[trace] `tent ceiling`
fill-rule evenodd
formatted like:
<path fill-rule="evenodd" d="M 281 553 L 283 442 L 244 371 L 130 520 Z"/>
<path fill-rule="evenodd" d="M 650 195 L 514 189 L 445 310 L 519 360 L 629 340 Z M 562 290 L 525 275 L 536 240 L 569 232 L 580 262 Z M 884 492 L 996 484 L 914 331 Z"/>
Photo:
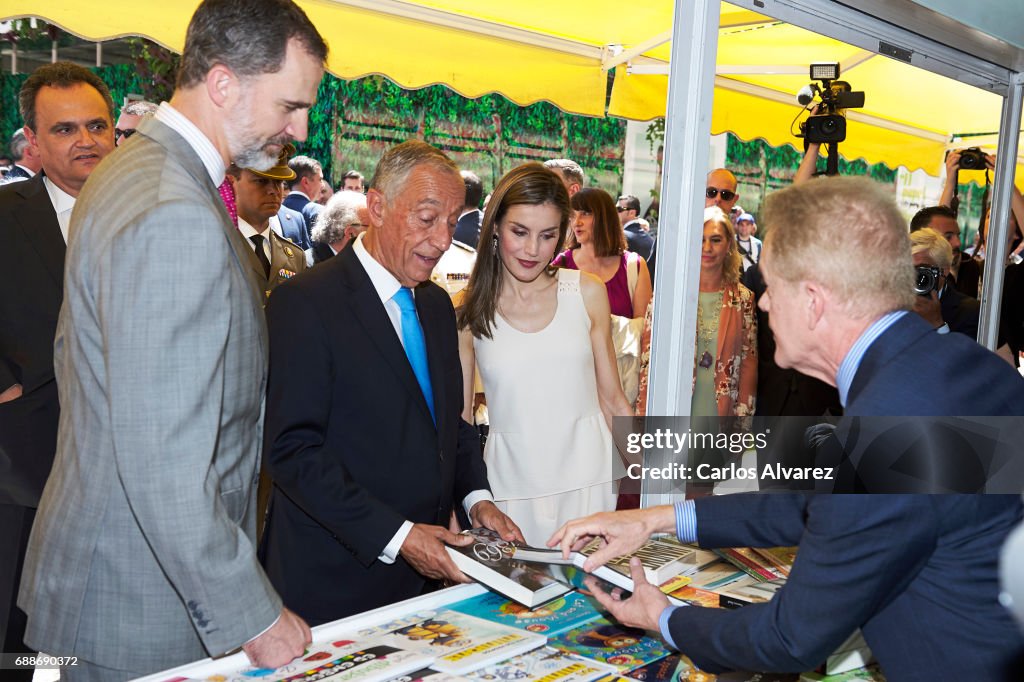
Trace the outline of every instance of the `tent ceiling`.
<path fill-rule="evenodd" d="M 522 105 L 547 100 L 569 112 L 604 115 L 608 68 L 618 68 L 608 113 L 643 120 L 665 115 L 667 79 L 656 72 L 667 69 L 673 1 L 654 0 L 625 7 L 617 0 L 519 0 L 513 3 L 499 0 L 298 0 L 332 46 L 328 70 L 347 79 L 378 72 L 411 89 L 442 82 L 470 98 L 497 91 Z M 954 134 L 989 133 L 998 129 L 1001 97 L 983 89 L 1000 90 L 1000 65 L 1012 64 L 1021 51 L 906 0 L 865 3 L 893 23 L 907 16 L 921 22 L 921 29 L 971 44 L 998 66 L 970 57 L 961 73 L 949 68 L 956 53 L 914 58 L 980 87 L 939 76 L 869 51 L 877 38 L 864 39 L 849 26 L 828 27 L 834 35 L 852 36 L 848 44 L 751 11 L 753 1 L 736 0 L 751 7 L 721 4 L 713 132 L 731 131 L 745 139 L 762 137 L 775 144 L 795 141 L 788 126 L 799 110 L 793 94 L 808 81 L 805 68 L 812 61 L 840 61 L 846 68 L 843 76 L 867 94 L 865 110 L 850 113 L 849 141 L 843 145 L 843 156 L 936 172 L 944 143 Z M 127 35 L 143 35 L 180 52 L 187 22 L 198 1 L 156 2 L 105 0 L 102 12 L 79 0 L 0 0 L 0 18 L 38 16 L 95 41 Z M 805 19 L 804 0 L 758 2 L 776 16 Z"/>

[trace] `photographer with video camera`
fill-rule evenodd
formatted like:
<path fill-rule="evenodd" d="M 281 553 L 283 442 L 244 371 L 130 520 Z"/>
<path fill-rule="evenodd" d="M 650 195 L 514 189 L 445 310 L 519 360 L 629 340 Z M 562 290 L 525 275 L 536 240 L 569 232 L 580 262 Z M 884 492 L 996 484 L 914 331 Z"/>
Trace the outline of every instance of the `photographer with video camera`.
<path fill-rule="evenodd" d="M 941 333 L 958 332 L 973 338 L 977 336 L 980 305 L 977 299 L 964 295 L 951 286 L 949 276 L 953 255 L 951 244 L 937 230 L 926 227 L 910 232 L 912 259 L 915 270 L 915 300 L 913 310 Z"/>

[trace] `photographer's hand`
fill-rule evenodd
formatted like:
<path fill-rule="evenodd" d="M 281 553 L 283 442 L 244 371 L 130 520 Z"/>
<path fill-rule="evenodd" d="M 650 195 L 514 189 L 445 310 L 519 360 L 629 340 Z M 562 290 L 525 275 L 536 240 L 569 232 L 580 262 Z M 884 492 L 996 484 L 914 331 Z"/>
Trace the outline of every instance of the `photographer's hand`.
<path fill-rule="evenodd" d="M 945 158 L 946 175 L 939 201 L 939 205 L 950 207 L 952 206 L 952 200 L 957 181 L 957 172 L 959 169 L 960 155 L 960 151 L 956 150 L 949 150 Z"/>
<path fill-rule="evenodd" d="M 814 174 L 820 150 L 820 143 L 807 143 L 807 148 L 793 179 L 793 185 L 800 184 L 812 178 Z"/>
<path fill-rule="evenodd" d="M 934 289 L 926 296 L 915 296 L 914 311 L 935 328 L 941 327 L 944 323 L 941 313 L 941 305 L 937 293 Z"/>

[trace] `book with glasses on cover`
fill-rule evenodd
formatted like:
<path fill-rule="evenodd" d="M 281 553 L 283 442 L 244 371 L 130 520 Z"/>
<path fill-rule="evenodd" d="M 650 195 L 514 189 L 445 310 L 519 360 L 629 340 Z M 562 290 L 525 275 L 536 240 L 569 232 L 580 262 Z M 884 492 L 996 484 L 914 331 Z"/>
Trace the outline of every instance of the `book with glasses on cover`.
<path fill-rule="evenodd" d="M 481 619 L 451 610 L 444 610 L 433 617 L 395 630 L 385 637 L 388 644 L 398 648 L 422 652 L 435 659 L 431 667 L 442 672 L 463 675 L 479 668 L 543 646 L 548 640 L 545 636 Z"/>
<path fill-rule="evenodd" d="M 479 528 L 462 532 L 474 539 L 473 543 L 463 547 L 445 546 L 457 567 L 470 577 L 529 608 L 533 608 L 550 600 L 564 595 L 571 591 L 570 587 L 555 579 L 548 565 L 519 560 L 517 556 L 519 544 L 503 540 L 495 531 Z"/>

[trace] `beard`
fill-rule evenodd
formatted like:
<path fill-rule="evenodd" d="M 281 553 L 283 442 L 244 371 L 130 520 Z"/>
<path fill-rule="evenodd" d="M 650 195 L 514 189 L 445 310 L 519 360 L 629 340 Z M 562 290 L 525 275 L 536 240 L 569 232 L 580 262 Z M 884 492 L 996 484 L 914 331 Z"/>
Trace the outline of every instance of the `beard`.
<path fill-rule="evenodd" d="M 239 113 L 230 118 L 225 133 L 233 162 L 238 168 L 247 168 L 259 171 L 265 171 L 276 165 L 283 145 L 292 141 L 288 135 L 263 138 L 255 131 L 256 127 L 252 115 L 257 109 L 251 106 L 250 98 L 245 98 L 238 107 Z M 267 149 L 276 145 L 276 149 Z"/>
<path fill-rule="evenodd" d="M 280 154 L 280 149 L 272 152 L 265 147 L 271 144 L 284 144 L 272 140 L 259 146 L 254 145 L 246 148 L 234 155 L 234 164 L 240 168 L 245 168 L 260 171 L 266 171 L 276 165 Z"/>

